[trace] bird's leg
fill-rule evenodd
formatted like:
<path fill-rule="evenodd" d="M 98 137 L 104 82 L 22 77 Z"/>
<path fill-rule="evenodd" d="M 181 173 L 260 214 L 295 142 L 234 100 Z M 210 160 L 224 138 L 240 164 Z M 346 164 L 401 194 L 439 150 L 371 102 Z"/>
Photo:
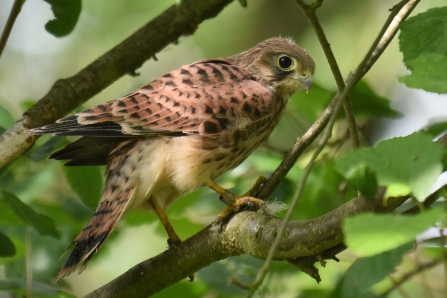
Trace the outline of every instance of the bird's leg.
<path fill-rule="evenodd" d="M 181 243 L 182 242 L 180 238 L 174 230 L 167 216 L 165 211 L 155 198 L 152 197 L 149 201 L 149 202 L 159 219 L 166 231 L 169 237 L 167 242 L 168 242 L 169 247 L 173 248 L 177 244 Z M 193 282 L 195 278 L 195 274 L 193 274 L 188 277 L 190 282 Z"/>
<path fill-rule="evenodd" d="M 216 192 L 221 196 L 221 200 L 227 205 L 219 214 L 217 221 L 222 221 L 232 214 L 237 212 L 244 206 L 263 208 L 264 212 L 266 208 L 266 204 L 263 200 L 253 197 L 259 190 L 260 186 L 263 184 L 266 179 L 265 177 L 261 176 L 256 182 L 254 186 L 242 196 L 237 196 L 217 184 L 213 180 L 208 180 L 205 184 Z"/>
<path fill-rule="evenodd" d="M 166 214 L 164 209 L 155 198 L 150 198 L 149 202 L 159 219 L 166 231 L 168 235 L 168 244 L 170 247 L 181 242 L 180 238 L 174 230 Z"/>

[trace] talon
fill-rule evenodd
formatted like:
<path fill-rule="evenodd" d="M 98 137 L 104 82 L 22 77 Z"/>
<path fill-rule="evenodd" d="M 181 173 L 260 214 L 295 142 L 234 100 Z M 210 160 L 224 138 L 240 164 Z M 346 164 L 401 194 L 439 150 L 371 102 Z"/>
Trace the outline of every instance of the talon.
<path fill-rule="evenodd" d="M 254 186 L 241 197 L 235 195 L 229 191 L 223 188 L 210 179 L 205 184 L 216 192 L 220 195 L 220 200 L 224 202 L 227 206 L 220 212 L 216 221 L 217 224 L 220 224 L 231 215 L 239 211 L 243 207 L 254 207 L 256 210 L 260 208 L 267 214 L 267 205 L 263 200 L 252 197 L 253 194 L 257 194 L 260 190 L 267 179 L 264 176 L 259 177 Z"/>

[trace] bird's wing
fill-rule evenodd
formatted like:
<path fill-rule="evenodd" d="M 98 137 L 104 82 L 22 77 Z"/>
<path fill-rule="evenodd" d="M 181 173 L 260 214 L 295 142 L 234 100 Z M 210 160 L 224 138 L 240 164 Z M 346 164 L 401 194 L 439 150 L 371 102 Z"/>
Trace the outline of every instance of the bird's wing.
<path fill-rule="evenodd" d="M 122 98 L 98 105 L 75 115 L 61 119 L 54 124 L 30 130 L 35 134 L 53 133 L 57 135 L 95 136 L 106 137 L 152 136 L 164 135 L 207 134 L 218 133 L 225 130 L 239 119 L 243 118 L 255 121 L 266 117 L 274 104 L 271 90 L 253 79 L 246 71 L 235 66 L 225 59 L 203 60 L 177 69 L 144 86 L 140 89 Z"/>

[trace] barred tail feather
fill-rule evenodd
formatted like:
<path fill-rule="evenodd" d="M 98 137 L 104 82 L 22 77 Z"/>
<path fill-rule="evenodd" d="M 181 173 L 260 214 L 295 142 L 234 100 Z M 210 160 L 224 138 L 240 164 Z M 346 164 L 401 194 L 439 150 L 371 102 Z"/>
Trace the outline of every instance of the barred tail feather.
<path fill-rule="evenodd" d="M 87 225 L 76 238 L 73 243 L 75 246 L 68 259 L 55 280 L 57 282 L 64 277 L 74 272 L 78 264 L 82 261 L 83 263 L 79 271 L 79 275 L 84 270 L 92 256 L 94 255 L 110 234 L 124 212 L 134 192 L 135 187 L 126 190 L 116 199 L 112 201 L 102 201 L 93 216 Z M 71 248 L 69 247 L 67 251 Z"/>

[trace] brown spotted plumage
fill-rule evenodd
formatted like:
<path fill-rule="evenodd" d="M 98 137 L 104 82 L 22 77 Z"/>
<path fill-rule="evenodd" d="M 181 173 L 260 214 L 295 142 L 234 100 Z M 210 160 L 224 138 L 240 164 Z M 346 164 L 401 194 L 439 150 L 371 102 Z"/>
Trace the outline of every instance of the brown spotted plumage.
<path fill-rule="evenodd" d="M 82 271 L 92 256 L 104 242 L 123 213 L 139 208 L 156 212 L 168 233 L 171 243 L 180 241 L 169 222 L 164 211 L 167 206 L 180 196 L 204 185 L 211 185 L 212 180 L 243 162 L 261 143 L 267 139 L 280 119 L 290 95 L 299 90 L 310 90 L 315 63 L 305 51 L 290 40 L 281 38 L 271 38 L 242 53 L 226 58 L 199 61 L 172 71 L 123 98 L 110 101 L 69 117 L 61 119 L 54 124 L 30 130 L 34 134 L 52 133 L 63 136 L 83 136 L 75 142 L 52 154 L 49 158 L 69 160 L 66 164 L 70 166 L 91 165 L 107 165 L 107 174 L 104 192 L 98 207 L 91 220 L 74 241 L 75 246 L 67 262 L 56 279 L 58 280 L 74 271 L 78 263 L 83 261 Z"/>

